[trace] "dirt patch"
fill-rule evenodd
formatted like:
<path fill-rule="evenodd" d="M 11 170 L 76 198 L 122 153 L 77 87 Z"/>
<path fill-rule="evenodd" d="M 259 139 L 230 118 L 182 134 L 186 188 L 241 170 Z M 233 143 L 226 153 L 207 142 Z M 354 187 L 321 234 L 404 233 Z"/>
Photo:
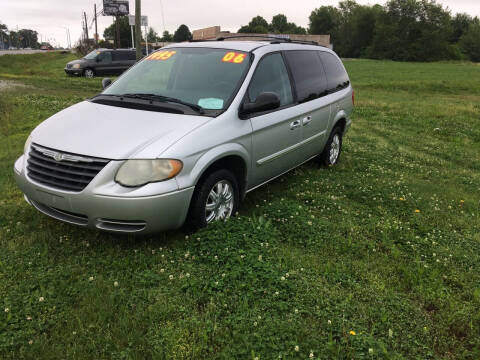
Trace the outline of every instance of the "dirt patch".
<path fill-rule="evenodd" d="M 31 88 L 32 86 L 17 82 L 14 81 L 0 80 L 0 91 L 1 91 L 14 88 L 16 87 Z"/>

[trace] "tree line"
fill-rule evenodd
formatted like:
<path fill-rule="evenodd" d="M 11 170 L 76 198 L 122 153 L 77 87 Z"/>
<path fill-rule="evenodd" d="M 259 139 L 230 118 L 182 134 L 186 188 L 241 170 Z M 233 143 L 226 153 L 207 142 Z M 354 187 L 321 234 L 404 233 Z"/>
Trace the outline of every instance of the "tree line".
<path fill-rule="evenodd" d="M 181 24 L 173 34 L 165 30 L 161 36 L 151 27 L 148 28 L 146 39 L 149 43 L 162 42 L 180 42 L 192 40 L 192 35 L 187 25 Z M 128 47 L 132 46 L 131 41 L 131 30 L 129 25 L 128 16 L 123 16 L 119 18 L 120 42 L 121 47 Z M 105 40 L 100 41 L 99 44 L 102 47 L 110 48 L 114 45 L 107 40 L 115 38 L 115 23 L 104 29 L 103 36 Z M 145 34 L 142 33 L 141 39 L 145 42 Z"/>
<path fill-rule="evenodd" d="M 337 7 L 329 6 L 322 6 L 314 10 L 309 17 L 309 34 L 330 34 L 335 51 L 342 57 L 360 57 L 406 61 L 463 60 L 480 61 L 480 22 L 478 18 L 462 13 L 452 15 L 449 10 L 432 0 L 391 0 L 384 5 L 361 5 L 352 0 L 340 1 Z"/>
<path fill-rule="evenodd" d="M 11 30 L 4 24 L 0 23 L 0 49 L 17 48 L 27 48 L 38 49 L 42 45 L 47 45 L 47 43 L 40 43 L 38 40 L 38 32 L 30 29 L 22 29 L 17 31 Z"/>

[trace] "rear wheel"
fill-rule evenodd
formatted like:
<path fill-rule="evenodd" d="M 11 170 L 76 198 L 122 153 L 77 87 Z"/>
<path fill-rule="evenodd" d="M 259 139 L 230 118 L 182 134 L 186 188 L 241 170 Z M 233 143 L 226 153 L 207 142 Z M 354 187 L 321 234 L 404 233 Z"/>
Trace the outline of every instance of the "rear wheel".
<path fill-rule="evenodd" d="M 84 70 L 84 73 L 83 73 L 86 78 L 93 78 L 95 75 L 94 71 L 93 70 L 93 69 L 88 68 Z"/>
<path fill-rule="evenodd" d="M 212 222 L 226 219 L 235 214 L 238 208 L 239 198 L 239 190 L 238 183 L 234 175 L 228 170 L 222 169 L 213 172 L 206 176 L 197 185 L 191 203 L 189 213 L 187 220 L 187 226 L 192 230 L 196 230 L 203 227 Z"/>
<path fill-rule="evenodd" d="M 320 162 L 325 166 L 331 166 L 336 164 L 339 160 L 342 148 L 342 144 L 343 132 L 340 126 L 336 126 L 332 131 L 323 151 L 319 157 Z"/>

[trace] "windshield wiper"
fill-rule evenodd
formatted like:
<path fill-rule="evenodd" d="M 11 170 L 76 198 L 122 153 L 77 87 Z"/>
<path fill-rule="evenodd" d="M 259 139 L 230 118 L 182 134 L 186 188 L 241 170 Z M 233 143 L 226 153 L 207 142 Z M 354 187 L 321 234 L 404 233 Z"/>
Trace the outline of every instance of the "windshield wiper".
<path fill-rule="evenodd" d="M 168 102 L 180 104 L 189 107 L 197 112 L 202 115 L 205 113 L 204 109 L 200 106 L 195 104 L 186 102 L 179 99 L 174 98 L 161 95 L 146 93 L 125 93 L 127 94 L 117 95 L 117 96 L 129 98 L 133 98 L 140 99 L 157 101 L 164 102 Z"/>

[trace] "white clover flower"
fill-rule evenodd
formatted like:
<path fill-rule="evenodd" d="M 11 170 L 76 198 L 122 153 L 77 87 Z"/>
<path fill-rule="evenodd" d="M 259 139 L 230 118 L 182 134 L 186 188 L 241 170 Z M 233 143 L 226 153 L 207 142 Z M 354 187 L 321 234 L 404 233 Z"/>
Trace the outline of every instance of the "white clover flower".
<path fill-rule="evenodd" d="M 329 320 L 327 321 L 328 325 L 331 325 L 332 324 L 331 320 Z"/>
<path fill-rule="evenodd" d="M 220 283 L 217 281 L 216 280 L 215 285 L 218 285 Z"/>
<path fill-rule="evenodd" d="M 29 342 L 29 345 L 31 345 L 33 344 L 33 340 L 29 340 L 28 344 Z"/>
<path fill-rule="evenodd" d="M 309 358 L 314 358 L 314 355 L 313 351 L 310 351 Z"/>
<path fill-rule="evenodd" d="M 31 321 L 32 319 L 32 317 L 31 316 L 27 316 L 26 319 L 27 321 Z"/>
<path fill-rule="evenodd" d="M 169 275 L 169 279 L 172 280 L 173 280 L 174 276 L 173 275 Z"/>
<path fill-rule="evenodd" d="M 155 254 L 155 250 L 153 248 L 151 251 L 152 254 Z"/>
<path fill-rule="evenodd" d="M 114 283 L 114 287 L 118 287 L 119 285 L 119 284 L 116 280 Z"/>
<path fill-rule="evenodd" d="M 159 270 L 161 271 L 159 272 L 164 273 L 165 271 L 165 269 L 163 268 Z"/>
<path fill-rule="evenodd" d="M 279 292 L 277 291 L 276 290 L 275 295 L 279 295 Z"/>
<path fill-rule="evenodd" d="M 94 279 L 93 275 L 92 277 L 91 275 L 89 278 L 89 281 L 93 281 Z"/>
<path fill-rule="evenodd" d="M 373 354 L 373 348 L 369 348 L 368 350 L 369 354 Z"/>
<path fill-rule="evenodd" d="M 222 273 L 222 277 L 225 277 L 227 275 L 224 273 Z"/>
<path fill-rule="evenodd" d="M 287 277 L 289 277 L 289 273 L 287 272 L 285 275 L 285 277 L 289 278 Z"/>
<path fill-rule="evenodd" d="M 298 314 L 299 310 L 297 309 L 294 310 L 295 314 Z"/>
<path fill-rule="evenodd" d="M 217 261 L 218 257 L 217 254 L 216 256 L 215 254 L 214 259 L 216 259 Z"/>
<path fill-rule="evenodd" d="M 255 326 L 257 326 L 257 322 L 255 320 L 253 324 Z"/>
<path fill-rule="evenodd" d="M 7 313 L 11 310 L 8 308 L 6 308 L 4 309 L 5 313 Z"/>
<path fill-rule="evenodd" d="M 283 275 L 281 278 L 282 281 L 286 280 L 286 279 Z"/>
<path fill-rule="evenodd" d="M 258 258 L 259 261 L 262 261 L 263 258 L 262 255 L 259 255 Z"/>
<path fill-rule="evenodd" d="M 297 353 L 298 352 L 300 348 L 299 347 L 297 344 L 294 349 Z"/>
<path fill-rule="evenodd" d="M 39 302 L 43 302 L 45 300 L 44 297 L 39 297 Z"/>
<path fill-rule="evenodd" d="M 190 273 L 186 273 L 185 277 L 186 275 L 186 277 L 190 277 Z"/>

